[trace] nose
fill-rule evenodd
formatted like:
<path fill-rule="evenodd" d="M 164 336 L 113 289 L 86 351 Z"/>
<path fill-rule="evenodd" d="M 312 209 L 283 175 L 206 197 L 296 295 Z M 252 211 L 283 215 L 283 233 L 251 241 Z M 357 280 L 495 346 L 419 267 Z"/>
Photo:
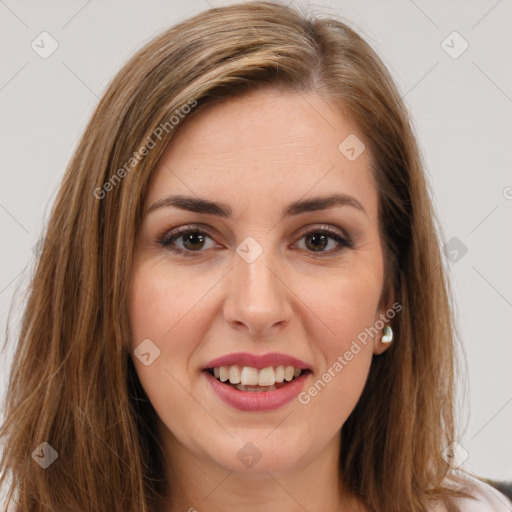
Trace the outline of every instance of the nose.
<path fill-rule="evenodd" d="M 270 251 L 265 250 L 255 261 L 249 263 L 237 254 L 235 254 L 232 271 L 228 274 L 227 293 L 224 305 L 224 316 L 227 323 L 233 328 L 244 334 L 259 337 L 271 337 L 283 330 L 290 321 L 292 314 L 290 299 L 293 294 L 286 284 L 283 273 L 279 271 L 279 267 L 276 263 L 275 258 L 271 258 Z"/>

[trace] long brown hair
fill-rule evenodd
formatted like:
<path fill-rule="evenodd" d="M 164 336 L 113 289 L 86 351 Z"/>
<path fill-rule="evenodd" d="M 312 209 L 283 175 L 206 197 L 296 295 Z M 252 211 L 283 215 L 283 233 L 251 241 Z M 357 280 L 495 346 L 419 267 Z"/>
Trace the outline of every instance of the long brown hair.
<path fill-rule="evenodd" d="M 3 482 L 11 476 L 10 494 L 19 504 L 15 511 L 157 511 L 164 488 L 161 449 L 153 431 L 155 412 L 140 385 L 132 362 L 127 300 L 134 247 L 148 181 L 164 149 L 178 128 L 208 105 L 259 87 L 279 87 L 294 93 L 313 91 L 353 118 L 373 158 L 372 170 L 378 190 L 381 232 L 386 258 L 386 283 L 383 300 L 393 295 L 403 308 L 393 322 L 395 337 L 391 348 L 373 360 L 368 381 L 357 406 L 343 426 L 340 471 L 344 488 L 357 494 L 372 508 L 383 512 L 426 511 L 433 499 L 453 497 L 445 477 L 453 477 L 441 451 L 457 438 L 454 427 L 455 330 L 449 286 L 440 251 L 440 229 L 431 204 L 431 196 L 409 116 L 391 76 L 372 48 L 344 22 L 333 18 L 311 17 L 276 2 L 251 2 L 208 10 L 171 28 L 148 43 L 119 72 L 100 101 L 68 167 L 52 211 L 39 260 L 31 284 L 9 382 L 1 435 L 5 443 L 1 466 Z M 45 441 L 58 453 L 58 460 L 43 470 L 31 455 Z"/>

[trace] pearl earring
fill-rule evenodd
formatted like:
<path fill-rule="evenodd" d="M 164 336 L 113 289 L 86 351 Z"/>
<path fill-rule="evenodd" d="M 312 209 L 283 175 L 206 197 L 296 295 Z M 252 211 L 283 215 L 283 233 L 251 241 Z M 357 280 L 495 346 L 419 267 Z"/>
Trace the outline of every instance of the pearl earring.
<path fill-rule="evenodd" d="M 391 342 L 393 338 L 393 333 L 392 328 L 388 325 L 386 325 L 383 330 L 383 335 L 381 338 L 381 342 L 384 343 L 391 343 Z"/>

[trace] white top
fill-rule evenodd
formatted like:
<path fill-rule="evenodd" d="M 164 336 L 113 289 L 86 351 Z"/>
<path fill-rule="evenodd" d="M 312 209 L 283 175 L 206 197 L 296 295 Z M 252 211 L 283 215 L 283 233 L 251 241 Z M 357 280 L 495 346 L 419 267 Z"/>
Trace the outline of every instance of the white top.
<path fill-rule="evenodd" d="M 512 512 L 512 502 L 502 493 L 490 485 L 465 473 L 464 477 L 468 482 L 469 491 L 478 499 L 464 498 L 458 498 L 454 500 L 461 512 Z M 431 511 L 433 512 L 447 512 L 444 506 L 438 506 Z"/>

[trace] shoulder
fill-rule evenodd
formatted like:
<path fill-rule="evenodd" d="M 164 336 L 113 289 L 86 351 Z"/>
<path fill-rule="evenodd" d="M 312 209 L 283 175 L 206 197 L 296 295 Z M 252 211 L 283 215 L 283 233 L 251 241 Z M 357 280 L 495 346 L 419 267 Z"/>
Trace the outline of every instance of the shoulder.
<path fill-rule="evenodd" d="M 472 498 L 457 498 L 453 501 L 459 512 L 512 512 L 512 502 L 506 496 L 490 485 L 475 477 L 465 474 L 463 477 L 465 484 L 462 488 L 474 497 Z M 446 509 L 440 508 L 435 508 L 431 512 L 445 512 Z M 461 485 L 455 486 L 460 489 Z"/>

